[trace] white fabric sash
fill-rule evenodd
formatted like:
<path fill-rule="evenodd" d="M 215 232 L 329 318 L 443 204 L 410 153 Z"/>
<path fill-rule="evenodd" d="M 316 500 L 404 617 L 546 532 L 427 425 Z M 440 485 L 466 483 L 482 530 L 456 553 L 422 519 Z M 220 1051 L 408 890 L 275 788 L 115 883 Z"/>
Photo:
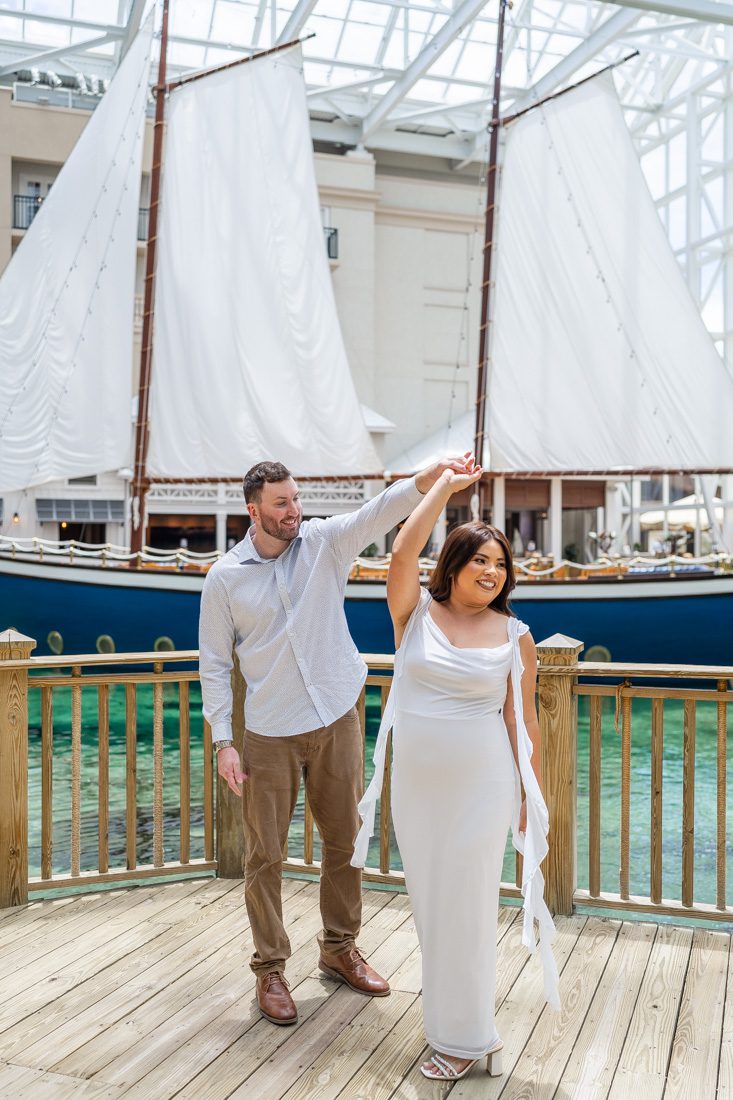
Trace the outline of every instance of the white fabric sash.
<path fill-rule="evenodd" d="M 548 851 L 547 839 L 549 816 L 531 761 L 533 746 L 524 720 L 521 683 L 524 669 L 518 640 L 529 628 L 514 617 L 508 620 L 508 632 L 512 647 L 512 686 L 517 735 L 518 769 L 512 828 L 512 845 L 523 854 L 522 892 L 523 900 L 523 943 L 532 954 L 537 950 L 534 922 L 538 921 L 540 932 L 539 948 L 543 965 L 545 998 L 553 1009 L 560 1009 L 559 978 L 552 950 L 555 933 L 554 923 L 544 900 L 544 878 L 541 871 L 541 864 Z M 425 590 L 421 590 L 421 597 L 409 620 L 400 646 L 395 655 L 394 678 L 383 713 L 373 756 L 374 774 L 358 807 L 363 822 L 355 842 L 351 865 L 360 868 L 365 866 L 370 838 L 374 833 L 376 803 L 380 796 L 384 773 L 388 735 L 393 726 L 398 689 L 408 637 L 428 607 L 431 598 Z M 527 825 L 525 834 L 519 832 L 521 796 L 520 780 L 524 788 L 527 805 Z"/>

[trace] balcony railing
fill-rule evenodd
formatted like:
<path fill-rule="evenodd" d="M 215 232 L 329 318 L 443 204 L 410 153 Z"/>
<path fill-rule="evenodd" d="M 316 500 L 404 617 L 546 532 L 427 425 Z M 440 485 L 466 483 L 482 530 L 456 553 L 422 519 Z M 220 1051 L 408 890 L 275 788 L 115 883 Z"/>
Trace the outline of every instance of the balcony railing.
<path fill-rule="evenodd" d="M 138 214 L 138 220 L 137 239 L 140 241 L 147 241 L 149 229 L 149 208 L 144 208 L 140 207 Z"/>
<path fill-rule="evenodd" d="M 28 230 L 44 200 L 43 196 L 29 195 L 14 195 L 13 229 Z M 329 260 L 338 260 L 338 229 L 324 225 L 323 229 L 327 253 Z M 147 242 L 149 226 L 149 207 L 140 207 L 138 213 L 137 240 Z"/>
<path fill-rule="evenodd" d="M 13 228 L 25 230 L 28 229 L 43 202 L 43 197 L 39 195 L 14 195 Z"/>
<path fill-rule="evenodd" d="M 323 229 L 326 243 L 327 255 L 329 260 L 338 260 L 338 229 L 324 225 Z"/>

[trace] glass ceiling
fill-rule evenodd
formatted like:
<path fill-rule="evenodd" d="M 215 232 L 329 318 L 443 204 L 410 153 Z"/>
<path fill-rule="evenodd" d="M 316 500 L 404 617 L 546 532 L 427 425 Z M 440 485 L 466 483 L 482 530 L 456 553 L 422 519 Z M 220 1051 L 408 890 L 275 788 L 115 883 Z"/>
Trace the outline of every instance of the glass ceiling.
<path fill-rule="evenodd" d="M 506 15 L 502 114 L 517 110 L 636 52 L 614 70 L 616 85 L 653 197 L 690 288 L 721 353 L 733 362 L 733 0 L 514 0 Z M 441 158 L 441 170 L 458 171 L 484 159 L 493 80 L 499 0 L 170 0 L 169 76 L 212 67 L 295 38 L 309 36 L 303 47 L 313 139 L 328 144 Z M 0 82 L 12 83 L 21 69 L 25 80 L 79 85 L 81 99 L 100 94 L 155 0 L 0 0 Z"/>
<path fill-rule="evenodd" d="M 302 0 L 171 0 L 169 63 L 174 71 L 188 71 L 213 66 L 287 38 L 313 34 L 303 47 L 312 114 L 350 125 L 371 115 L 382 98 L 390 93 L 386 115 L 373 115 L 372 136 L 377 127 L 436 136 L 477 133 L 487 122 L 499 7 L 495 0 Z M 732 46 L 733 4 L 710 0 L 706 3 L 660 0 L 661 11 L 645 11 L 600 0 L 516 0 L 507 13 L 503 109 L 522 103 L 530 93 L 545 93 L 638 49 L 640 56 L 617 70 L 617 85 L 623 102 L 638 124 L 701 80 L 727 68 Z M 4 77 L 15 65 L 109 77 L 125 46 L 127 29 L 136 25 L 155 0 L 6 0 L 0 3 L 0 60 Z M 712 21 L 711 10 L 719 10 L 724 23 Z M 705 19 L 691 19 L 690 11 L 699 9 Z M 651 7 L 649 0 L 639 0 L 640 7 Z"/>

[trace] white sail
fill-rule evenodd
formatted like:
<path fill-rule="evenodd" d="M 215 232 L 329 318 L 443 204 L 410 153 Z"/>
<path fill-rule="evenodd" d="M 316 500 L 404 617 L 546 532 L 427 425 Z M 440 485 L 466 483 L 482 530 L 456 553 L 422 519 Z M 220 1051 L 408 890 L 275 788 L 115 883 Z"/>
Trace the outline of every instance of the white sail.
<path fill-rule="evenodd" d="M 131 441 L 131 392 L 136 245 L 143 138 L 148 95 L 152 19 L 149 16 L 0 280 L 0 491 L 18 490 L 58 478 L 104 472 L 129 464 Z"/>
<path fill-rule="evenodd" d="M 487 425 L 493 471 L 611 471 L 619 468 L 683 470 L 733 469 L 733 380 L 720 360 L 676 262 L 650 196 L 609 75 L 594 80 L 533 111 L 509 126 L 500 196 L 497 261 L 492 278 L 496 286 Z"/>
<path fill-rule="evenodd" d="M 367 432 L 349 369 L 338 321 L 321 225 L 300 51 L 296 48 L 207 76 L 173 90 L 169 100 L 157 267 L 149 472 L 152 476 L 185 478 L 240 476 L 254 461 L 281 460 L 297 475 L 376 474 L 382 469 Z"/>

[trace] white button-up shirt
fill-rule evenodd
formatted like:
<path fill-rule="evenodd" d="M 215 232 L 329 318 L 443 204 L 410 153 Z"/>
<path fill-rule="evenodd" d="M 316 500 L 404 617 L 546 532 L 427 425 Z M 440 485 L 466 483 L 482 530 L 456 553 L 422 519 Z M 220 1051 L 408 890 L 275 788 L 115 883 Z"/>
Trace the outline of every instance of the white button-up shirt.
<path fill-rule="evenodd" d="M 247 728 L 255 733 L 273 736 L 291 736 L 329 725 L 355 705 L 368 671 L 349 633 L 344 610 L 345 587 L 352 562 L 364 547 L 393 528 L 415 508 L 421 497 L 413 478 L 396 483 L 351 514 L 304 521 L 296 538 L 278 558 L 264 559 L 255 550 L 251 531 L 210 569 L 203 588 L 199 626 L 200 672 L 204 715 L 211 725 L 214 742 L 232 738 L 232 693 L 230 677 L 234 649 L 247 685 L 245 710 Z"/>

